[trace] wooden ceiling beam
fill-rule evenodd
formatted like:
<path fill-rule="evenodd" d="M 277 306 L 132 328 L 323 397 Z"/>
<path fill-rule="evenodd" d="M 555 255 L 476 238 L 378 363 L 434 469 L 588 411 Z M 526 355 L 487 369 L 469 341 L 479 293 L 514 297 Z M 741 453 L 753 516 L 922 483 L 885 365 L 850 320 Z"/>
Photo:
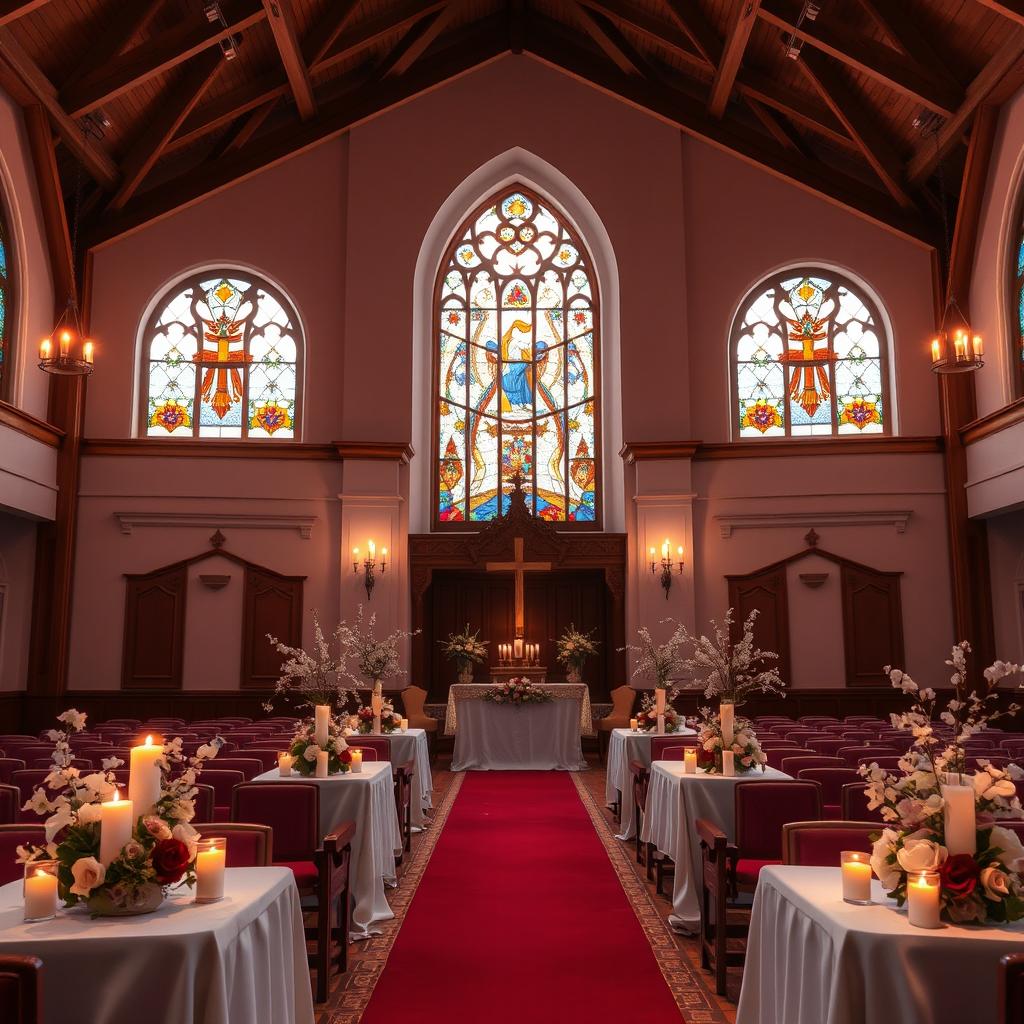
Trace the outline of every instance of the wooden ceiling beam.
<path fill-rule="evenodd" d="M 907 165 L 907 179 L 913 185 L 921 185 L 959 142 L 977 108 L 997 91 L 1005 92 L 1013 70 L 1019 71 L 1024 52 L 1024 25 L 1009 31 L 1003 44 L 968 86 L 964 102 L 939 130 L 937 134 L 922 141 Z"/>
<path fill-rule="evenodd" d="M 0 26 L 10 23 L 48 4 L 51 0 L 0 0 Z"/>
<path fill-rule="evenodd" d="M 0 27 L 0 55 L 24 86 L 47 112 L 61 141 L 94 179 L 108 189 L 113 190 L 120 177 L 116 162 L 94 139 L 84 136 L 80 126 L 70 117 L 59 102 L 57 90 L 34 61 L 27 54 L 8 29 Z"/>
<path fill-rule="evenodd" d="M 647 74 L 649 66 L 646 58 L 642 56 L 622 34 L 617 27 L 602 14 L 592 10 L 585 4 L 577 0 L 575 10 L 583 22 L 585 30 L 594 43 L 626 74 Z"/>
<path fill-rule="evenodd" d="M 309 69 L 319 64 L 351 21 L 359 9 L 361 0 L 332 0 L 318 23 L 312 27 L 302 45 L 302 51 L 305 64 Z"/>
<path fill-rule="evenodd" d="M 301 119 L 306 121 L 316 113 L 316 104 L 308 71 L 300 47 L 291 0 L 263 0 L 264 9 L 273 34 L 276 47 L 287 77 L 290 89 Z"/>
<path fill-rule="evenodd" d="M 722 44 L 715 29 L 707 20 L 696 3 L 691 0 L 664 0 L 664 5 L 671 19 L 679 30 L 683 32 L 694 46 L 705 63 L 713 68 L 717 68 L 721 62 L 722 52 Z"/>
<path fill-rule="evenodd" d="M 246 145 L 264 123 L 279 103 L 279 99 L 273 99 L 252 111 L 238 122 L 224 139 L 219 140 L 213 151 L 210 155 L 210 159 L 216 159 L 224 155 L 237 151 Z"/>
<path fill-rule="evenodd" d="M 797 63 L 802 73 L 841 122 L 885 187 L 898 203 L 912 209 L 915 204 L 904 183 L 904 170 L 902 162 L 878 126 L 878 115 L 865 107 L 859 98 L 840 76 L 838 70 L 828 58 L 813 49 L 803 53 Z"/>
<path fill-rule="evenodd" d="M 983 6 L 1019 24 L 1024 25 L 1024 0 L 976 0 Z"/>
<path fill-rule="evenodd" d="M 190 63 L 181 82 L 160 102 L 157 114 L 148 123 L 122 163 L 122 182 L 107 207 L 108 212 L 120 210 L 128 203 L 162 154 L 167 145 L 184 120 L 194 108 L 226 62 L 218 49 L 207 51 Z"/>
<path fill-rule="evenodd" d="M 799 155 L 806 159 L 813 159 L 813 154 L 799 135 L 787 122 L 756 100 L 748 98 L 746 102 L 747 106 L 757 119 L 769 133 L 783 148 Z"/>
<path fill-rule="evenodd" d="M 881 82 L 901 94 L 909 96 L 944 116 L 949 116 L 963 102 L 963 92 L 932 77 L 926 69 L 880 42 L 852 33 L 841 24 L 837 24 L 828 17 L 839 12 L 839 7 L 825 8 L 815 21 L 800 17 L 804 6 L 801 0 L 762 0 L 759 12 L 760 18 L 861 73 Z"/>
<path fill-rule="evenodd" d="M 421 19 L 407 30 L 403 37 L 383 59 L 377 67 L 376 72 L 380 79 L 404 75 L 429 48 L 449 25 L 460 4 L 458 0 L 449 0 L 440 10 Z"/>
<path fill-rule="evenodd" d="M 760 5 L 760 0 L 742 0 L 732 13 L 728 31 L 721 57 L 717 66 L 709 100 L 709 110 L 712 116 L 721 118 L 729 101 L 750 35 L 756 20 L 757 11 Z"/>
<path fill-rule="evenodd" d="M 78 117 L 135 88 L 144 82 L 173 68 L 237 33 L 242 32 L 263 20 L 265 13 L 261 0 L 222 0 L 221 6 L 227 25 L 226 29 L 219 20 L 211 23 L 201 13 L 193 11 L 191 16 L 170 30 L 165 31 L 138 45 L 88 75 L 61 95 L 62 104 L 72 117 Z"/>

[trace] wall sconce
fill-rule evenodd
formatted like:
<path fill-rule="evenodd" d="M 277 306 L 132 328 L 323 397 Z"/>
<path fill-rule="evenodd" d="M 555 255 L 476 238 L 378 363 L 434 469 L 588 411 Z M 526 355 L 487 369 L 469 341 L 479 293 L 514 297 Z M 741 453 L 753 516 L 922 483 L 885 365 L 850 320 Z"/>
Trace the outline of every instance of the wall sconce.
<path fill-rule="evenodd" d="M 665 592 L 667 601 L 672 584 L 672 571 L 675 566 L 680 574 L 683 572 L 684 562 L 683 556 L 684 550 L 682 545 L 677 546 L 677 563 L 673 563 L 670 557 L 670 542 L 667 537 L 661 546 L 660 573 L 660 584 Z M 653 576 L 657 572 L 656 549 L 652 546 L 650 550 L 650 567 Z"/>
<path fill-rule="evenodd" d="M 376 543 L 371 539 L 367 545 L 368 550 L 367 556 L 362 562 L 363 584 L 369 601 L 372 596 L 372 591 L 376 582 L 376 571 L 378 567 L 376 559 Z M 353 568 L 355 575 L 360 573 L 360 549 L 356 546 L 353 550 Z M 384 547 L 381 552 L 381 558 L 379 569 L 381 576 L 386 572 L 388 548 Z"/>

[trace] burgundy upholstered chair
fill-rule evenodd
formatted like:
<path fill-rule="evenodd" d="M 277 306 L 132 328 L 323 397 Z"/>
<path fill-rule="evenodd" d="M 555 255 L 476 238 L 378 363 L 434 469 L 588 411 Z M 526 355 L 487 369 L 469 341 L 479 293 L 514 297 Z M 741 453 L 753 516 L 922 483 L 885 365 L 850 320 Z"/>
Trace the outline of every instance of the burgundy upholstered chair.
<path fill-rule="evenodd" d="M 999 977 L 999 1011 L 998 1024 L 1019 1024 L 1024 1018 L 1024 954 L 1006 955 L 1000 960 Z"/>
<path fill-rule="evenodd" d="M 247 782 L 233 789 L 232 822 L 251 822 L 269 826 L 273 830 L 273 863 L 292 869 L 301 898 L 315 897 L 317 906 L 317 926 L 306 930 L 307 937 L 316 939 L 316 948 L 310 959 L 317 972 L 317 1002 L 327 1000 L 332 934 L 339 942 L 338 962 L 341 972 L 346 971 L 349 921 L 349 880 L 351 845 L 356 826 L 351 822 L 340 823 L 320 842 L 320 787 L 311 782 L 275 783 Z"/>
<path fill-rule="evenodd" d="M 232 792 L 234 787 L 246 781 L 242 771 L 216 768 L 203 768 L 200 778 L 203 783 L 213 787 L 214 793 L 214 812 L 213 817 L 215 821 L 231 820 Z"/>
<path fill-rule="evenodd" d="M 370 748 L 377 750 L 378 754 L 377 760 L 385 761 L 391 761 L 391 742 L 389 738 L 385 736 L 367 736 L 360 735 L 351 737 L 350 745 L 362 747 L 365 749 Z"/>
<path fill-rule="evenodd" d="M 841 795 L 841 816 L 843 820 L 848 821 L 862 822 L 867 821 L 882 822 L 881 808 L 869 810 L 866 794 L 867 783 L 860 782 L 843 784 Z"/>
<path fill-rule="evenodd" d="M 22 805 L 31 798 L 33 791 L 42 786 L 49 772 L 45 769 L 25 769 L 13 772 L 11 784 L 18 788 L 20 803 Z M 41 821 L 40 816 L 31 810 L 20 810 L 19 815 L 19 821 L 33 823 Z"/>
<path fill-rule="evenodd" d="M 837 752 L 837 756 L 843 758 L 852 766 L 857 766 L 862 758 L 890 757 L 897 753 L 892 747 L 877 745 L 851 745 L 842 748 Z"/>
<path fill-rule="evenodd" d="M 663 760 L 681 759 L 682 755 L 678 758 L 666 757 L 665 750 L 680 747 L 684 748 L 697 746 L 699 741 L 697 736 L 685 736 L 665 735 L 651 737 L 650 749 L 652 761 Z"/>
<path fill-rule="evenodd" d="M 687 749 L 693 749 L 697 744 L 690 744 L 686 745 L 678 744 L 677 745 L 664 747 L 659 753 L 659 760 L 670 761 L 683 761 L 685 758 L 685 753 Z"/>
<path fill-rule="evenodd" d="M 840 865 L 842 852 L 846 850 L 859 851 L 870 854 L 873 847 L 870 836 L 879 830 L 877 824 L 869 822 L 820 821 L 785 823 L 782 832 L 782 860 L 784 864 L 791 865 L 836 867 Z"/>
<path fill-rule="evenodd" d="M 269 826 L 252 823 L 219 822 L 199 825 L 198 830 L 203 839 L 223 838 L 227 840 L 226 859 L 226 867 L 258 867 L 273 864 L 273 831 Z"/>
<path fill-rule="evenodd" d="M 843 758 L 803 753 L 784 757 L 781 762 L 781 771 L 795 779 L 799 770 L 808 768 L 847 767 L 847 763 Z"/>
<path fill-rule="evenodd" d="M 386 736 L 368 736 L 360 735 L 352 737 L 349 746 L 360 747 L 366 750 L 374 748 L 377 752 L 376 760 L 391 762 L 394 779 L 394 788 L 396 807 L 403 837 L 403 853 L 396 858 L 396 864 L 401 865 L 405 853 L 411 850 L 412 821 L 411 808 L 412 776 L 416 766 L 412 760 L 399 765 L 393 761 L 391 740 Z M 364 753 L 364 760 L 368 759 Z"/>
<path fill-rule="evenodd" d="M 827 756 L 835 756 L 837 751 L 841 748 L 848 745 L 846 740 L 836 737 L 832 737 L 825 739 L 817 739 L 809 741 L 805 746 L 808 750 L 820 755 Z"/>
<path fill-rule="evenodd" d="M 11 784 L 13 772 L 26 769 L 26 764 L 23 759 L 12 757 L 0 758 L 0 783 Z"/>
<path fill-rule="evenodd" d="M 44 758 L 50 763 L 54 749 L 54 743 L 42 744 L 36 743 L 17 746 L 8 743 L 4 748 L 6 755 L 20 758 L 30 763 L 37 759 Z"/>
<path fill-rule="evenodd" d="M 1004 750 L 1010 753 L 1024 753 L 1024 737 L 1018 736 L 1011 736 L 999 739 L 999 746 Z M 4 739 L 0 736 L 0 745 Z"/>
<path fill-rule="evenodd" d="M 219 756 L 210 762 L 211 767 L 220 770 L 232 770 L 242 772 L 245 782 L 253 779 L 264 771 L 262 760 L 255 758 L 246 758 L 239 756 L 231 756 L 224 758 Z"/>
<path fill-rule="evenodd" d="M 215 792 L 213 786 L 199 782 L 196 787 L 197 793 L 194 802 L 195 813 L 192 821 L 193 825 L 215 821 Z"/>
<path fill-rule="evenodd" d="M 261 764 L 264 772 L 272 769 L 276 767 L 278 763 L 278 753 L 288 750 L 289 744 L 283 744 L 276 750 L 254 748 L 242 749 L 234 752 L 233 756 L 240 758 L 250 758 L 258 760 Z"/>
<path fill-rule="evenodd" d="M 0 1019 L 7 1024 L 42 1024 L 43 1019 L 42 998 L 42 978 L 43 962 L 36 956 L 9 954 L 0 956 Z"/>
<path fill-rule="evenodd" d="M 49 770 L 54 765 L 51 757 L 41 757 L 29 759 L 27 763 L 27 767 L 35 769 L 45 769 Z M 94 764 L 92 758 L 74 757 L 71 761 L 71 766 L 78 769 L 83 772 L 91 772 L 94 768 Z"/>
<path fill-rule="evenodd" d="M 17 786 L 9 784 L 0 784 L 0 824 L 15 824 L 19 819 L 21 803 L 20 791 Z"/>
<path fill-rule="evenodd" d="M 806 752 L 798 748 L 768 749 L 762 748 L 768 765 L 773 768 L 782 771 L 782 764 L 784 759 L 804 755 Z"/>
<path fill-rule="evenodd" d="M 24 866 L 16 862 L 16 847 L 31 843 L 41 847 L 45 842 L 45 829 L 41 818 L 37 818 L 38 824 L 21 823 L 0 825 L 0 885 L 22 879 L 24 874 Z M 0 1014 L 0 1020 L 5 1020 Z"/>
<path fill-rule="evenodd" d="M 897 772 L 899 769 L 899 763 L 902 758 L 901 755 L 889 754 L 891 755 L 861 757 L 858 761 L 858 766 L 868 766 L 874 763 L 880 768 L 890 772 Z"/>
<path fill-rule="evenodd" d="M 350 743 L 347 749 L 353 750 L 357 749 L 362 751 L 364 762 L 376 762 L 385 758 L 378 757 L 379 750 L 375 747 L 365 745 L 360 742 L 358 743 Z"/>
<path fill-rule="evenodd" d="M 799 781 L 817 782 L 822 787 L 822 812 L 825 819 L 838 820 L 842 815 L 842 787 L 847 784 L 854 784 L 863 781 L 856 770 L 848 767 L 806 767 L 798 770 L 795 776 Z"/>

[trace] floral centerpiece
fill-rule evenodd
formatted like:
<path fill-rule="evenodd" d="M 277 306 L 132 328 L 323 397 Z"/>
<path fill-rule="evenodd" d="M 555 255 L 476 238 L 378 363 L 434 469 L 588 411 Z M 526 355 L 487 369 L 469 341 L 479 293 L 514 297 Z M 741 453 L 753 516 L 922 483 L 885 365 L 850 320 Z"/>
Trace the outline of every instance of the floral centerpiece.
<path fill-rule="evenodd" d="M 646 693 L 641 697 L 640 706 L 636 715 L 638 731 L 647 732 L 657 731 L 659 715 L 655 695 L 651 693 Z M 676 710 L 669 701 L 665 706 L 660 715 L 663 727 L 662 732 L 671 734 L 681 730 L 685 727 L 685 719 Z M 670 693 L 670 698 L 674 698 L 678 691 L 673 689 Z"/>
<path fill-rule="evenodd" d="M 312 612 L 314 644 L 311 653 L 301 648 L 288 646 L 268 633 L 267 638 L 277 652 L 287 657 L 280 669 L 281 674 L 275 686 L 273 697 L 264 703 L 264 710 L 274 711 L 274 698 L 288 696 L 294 698 L 297 704 L 312 709 L 318 706 L 344 706 L 353 692 L 356 681 L 347 666 L 348 651 L 344 641 L 343 624 L 339 624 L 328 639 L 323 632 L 316 609 Z M 332 641 L 338 653 L 331 652 Z"/>
<path fill-rule="evenodd" d="M 331 716 L 327 722 L 326 737 L 317 734 L 318 723 L 311 719 L 301 723 L 290 744 L 289 753 L 293 757 L 292 767 L 302 776 L 313 776 L 316 772 L 318 755 L 322 750 L 327 752 L 327 775 L 341 774 L 350 771 L 351 753 L 348 749 L 345 726 L 336 717 Z"/>
<path fill-rule="evenodd" d="M 702 708 L 698 732 L 697 765 L 709 774 L 721 774 L 723 769 L 723 752 L 730 749 L 734 756 L 734 763 L 737 773 L 759 769 L 763 771 L 767 760 L 753 731 L 751 722 L 743 718 L 735 719 L 730 741 L 727 745 L 723 734 L 720 715 L 714 713 L 711 708 Z"/>
<path fill-rule="evenodd" d="M 124 763 L 117 757 L 104 758 L 101 770 L 84 774 L 72 765 L 73 754 L 68 737 L 85 729 L 86 715 L 70 708 L 58 717 L 64 728 L 50 731 L 49 737 L 55 744 L 51 770 L 23 807 L 45 818 L 45 845 L 27 844 L 18 848 L 19 861 L 57 860 L 58 893 L 68 908 L 84 902 L 95 916 L 145 913 L 158 909 L 167 887 L 182 883 L 194 886 L 198 833 L 191 825 L 198 780 L 205 762 L 215 757 L 222 743 L 219 737 L 199 747 L 195 756 L 185 757 L 180 738 L 168 741 L 156 763 L 160 772 L 159 797 L 153 807 L 137 808 L 134 822 L 126 822 L 124 846 L 108 857 L 102 856 L 101 821 L 104 816 L 103 804 L 117 797 L 117 785 L 113 771 Z"/>
<path fill-rule="evenodd" d="M 953 696 L 937 716 L 938 698 L 933 688 L 921 687 L 904 671 L 885 666 L 891 684 L 914 700 L 909 711 L 891 716 L 894 727 L 911 731 L 914 744 L 899 761 L 899 774 L 886 771 L 873 764 L 862 767 L 870 809 L 879 809 L 885 826 L 875 840 L 870 864 L 889 896 L 902 905 L 907 899 L 908 879 L 923 872 L 939 874 L 941 916 L 955 922 L 1015 921 L 1024 917 L 1024 847 L 1016 833 L 999 825 L 999 820 L 1024 818 L 1014 782 L 1024 775 L 1014 764 L 1003 771 L 980 758 L 977 770 L 967 771 L 966 741 L 996 720 L 1020 710 L 1016 703 L 1001 712 L 997 707 L 999 681 L 1020 670 L 1017 665 L 997 661 L 983 672 L 985 683 L 982 694 L 968 686 L 966 658 L 971 646 L 963 641 L 954 647 L 946 664 L 952 668 Z"/>
<path fill-rule="evenodd" d="M 637 657 L 632 677 L 643 676 L 649 678 L 653 676 L 655 684 L 654 695 L 654 708 L 658 724 L 657 731 L 662 734 L 665 730 L 667 710 L 678 691 L 674 687 L 670 696 L 668 692 L 670 680 L 682 668 L 682 648 L 686 641 L 686 631 L 677 623 L 674 631 L 666 643 L 656 644 L 647 626 L 637 629 L 640 642 L 620 649 L 633 652 Z M 673 623 L 674 619 L 661 620 L 665 623 Z"/>
<path fill-rule="evenodd" d="M 537 704 L 550 702 L 553 698 L 550 692 L 535 686 L 527 677 L 517 677 L 495 685 L 487 689 L 483 695 L 483 700 L 497 704 L 508 705 L 519 707 L 529 704 Z"/>
<path fill-rule="evenodd" d="M 384 699 L 380 714 L 380 732 L 384 734 L 390 734 L 400 729 L 401 721 L 401 715 L 395 711 L 393 704 L 390 700 Z M 364 705 L 359 708 L 356 715 L 352 716 L 353 727 L 359 734 L 371 734 L 374 730 L 374 711 L 372 707 Z"/>
<path fill-rule="evenodd" d="M 473 666 L 483 662 L 487 657 L 487 648 L 490 641 L 483 641 L 479 639 L 479 631 L 470 634 L 468 622 L 463 632 L 450 634 L 447 641 L 441 643 L 446 657 L 455 661 L 458 672 L 458 683 L 472 683 Z"/>
<path fill-rule="evenodd" d="M 571 683 L 577 683 L 581 681 L 583 667 L 587 658 L 597 655 L 598 643 L 592 639 L 592 633 L 586 634 L 578 631 L 573 623 L 556 642 L 556 660 L 567 668 L 567 681 Z"/>

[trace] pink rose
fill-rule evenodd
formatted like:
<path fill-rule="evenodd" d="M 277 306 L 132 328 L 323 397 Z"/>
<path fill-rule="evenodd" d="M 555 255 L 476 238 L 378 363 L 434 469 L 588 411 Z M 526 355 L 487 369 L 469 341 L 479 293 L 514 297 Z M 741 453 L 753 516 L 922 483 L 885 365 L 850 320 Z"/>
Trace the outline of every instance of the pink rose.
<path fill-rule="evenodd" d="M 145 816 L 142 820 L 143 827 L 149 834 L 158 840 L 164 840 L 171 837 L 171 831 L 167 824 L 160 817 L 152 816 Z"/>

